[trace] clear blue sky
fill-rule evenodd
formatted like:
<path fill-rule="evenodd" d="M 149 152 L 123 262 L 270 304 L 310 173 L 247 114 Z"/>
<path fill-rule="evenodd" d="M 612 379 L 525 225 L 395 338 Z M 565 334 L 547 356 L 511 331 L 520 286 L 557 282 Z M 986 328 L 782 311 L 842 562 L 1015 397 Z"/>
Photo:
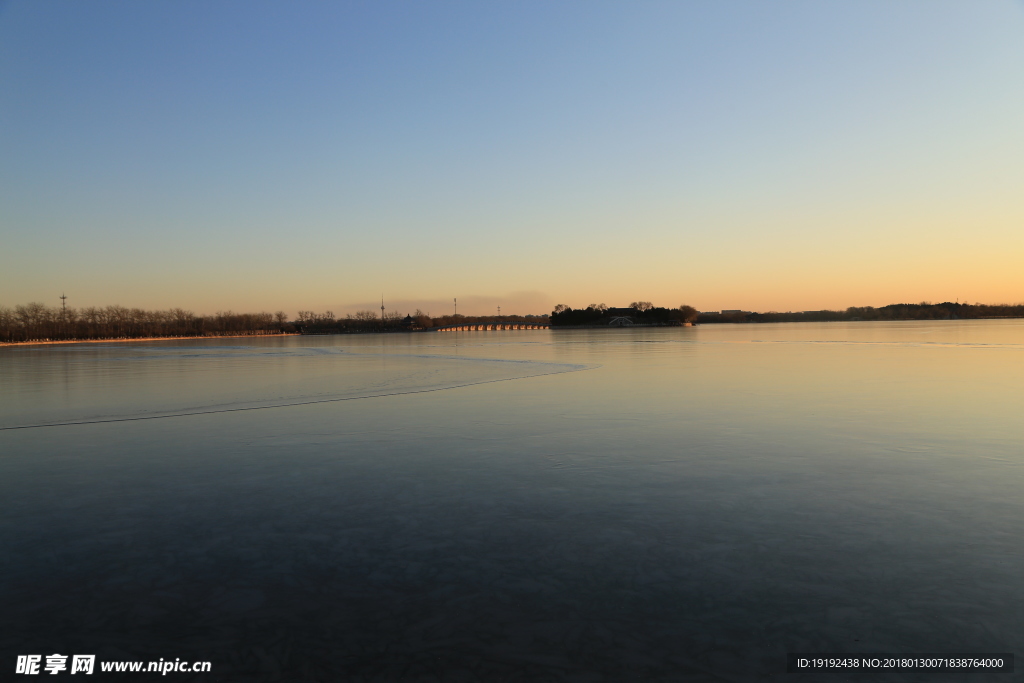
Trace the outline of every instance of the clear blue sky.
<path fill-rule="evenodd" d="M 397 309 L 421 306 L 438 315 L 458 296 L 463 312 L 546 312 L 553 303 L 624 305 L 639 298 L 670 306 L 791 310 L 925 300 L 1024 301 L 1024 4 L 1012 1 L 855 2 L 811 2 L 6 2 L 0 3 L 0 306 L 39 301 L 54 304 L 63 290 L 73 305 L 180 306 L 198 311 L 331 309 L 338 313 L 374 306 L 382 292 Z"/>

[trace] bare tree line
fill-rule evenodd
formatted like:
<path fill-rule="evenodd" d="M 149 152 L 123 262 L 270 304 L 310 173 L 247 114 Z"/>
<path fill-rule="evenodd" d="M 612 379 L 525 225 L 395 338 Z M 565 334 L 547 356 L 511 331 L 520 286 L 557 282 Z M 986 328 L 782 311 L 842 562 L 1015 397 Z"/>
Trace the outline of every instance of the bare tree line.
<path fill-rule="evenodd" d="M 368 310 L 360 310 L 353 315 L 349 313 L 343 317 L 336 317 L 332 310 L 320 314 L 310 310 L 300 310 L 294 323 L 295 327 L 302 333 L 322 334 L 368 332 L 377 332 L 400 328 L 404 317 L 396 312 L 387 312 L 382 320 L 379 313 Z"/>
<path fill-rule="evenodd" d="M 1005 317 L 1024 317 L 1024 305 L 996 305 L 949 303 L 895 304 L 879 308 L 851 307 L 844 311 L 810 311 L 790 313 L 752 313 L 748 312 L 700 313 L 686 304 L 675 309 L 660 309 L 645 301 L 632 302 L 629 309 L 610 309 L 604 304 L 592 304 L 586 309 L 575 310 L 563 305 L 556 306 L 551 316 L 478 316 L 448 315 L 432 317 L 418 309 L 407 317 L 396 311 L 386 312 L 384 316 L 368 309 L 337 318 L 333 312 L 299 311 L 297 319 L 291 322 L 283 311 L 252 313 L 219 312 L 213 315 L 198 315 L 180 308 L 154 311 L 118 306 L 71 308 L 52 307 L 37 303 L 0 308 L 0 342 L 8 342 L 245 335 L 272 335 L 298 331 L 317 334 L 422 330 L 452 325 L 488 322 L 516 322 L 561 325 L 583 324 L 599 322 L 613 313 L 628 311 L 643 322 L 666 323 L 695 321 L 702 323 L 729 322 L 763 322 L 857 320 L 959 319 Z"/>
<path fill-rule="evenodd" d="M 0 306 L 0 342 L 143 338 L 150 337 L 177 337 L 278 334 L 291 330 L 285 312 L 236 313 L 229 311 L 203 316 L 178 308 L 156 311 L 119 306 L 70 308 L 50 307 L 40 303 L 31 303 L 10 308 Z"/>
<path fill-rule="evenodd" d="M 155 311 L 119 306 L 73 308 L 52 307 L 38 302 L 11 308 L 0 306 L 0 342 L 8 343 L 44 341 L 122 339 L 137 339 L 157 337 L 190 337 L 244 335 L 265 335 L 298 332 L 318 334 L 422 330 L 449 325 L 485 322 L 508 322 L 547 323 L 547 316 L 482 316 L 446 315 L 433 318 L 419 309 L 407 315 L 397 311 L 386 311 L 383 317 L 375 311 L 363 310 L 339 318 L 331 310 L 320 313 L 309 310 L 299 311 L 295 320 L 291 322 L 285 312 L 235 313 L 231 311 L 219 312 L 214 315 L 201 315 L 179 308 Z"/>

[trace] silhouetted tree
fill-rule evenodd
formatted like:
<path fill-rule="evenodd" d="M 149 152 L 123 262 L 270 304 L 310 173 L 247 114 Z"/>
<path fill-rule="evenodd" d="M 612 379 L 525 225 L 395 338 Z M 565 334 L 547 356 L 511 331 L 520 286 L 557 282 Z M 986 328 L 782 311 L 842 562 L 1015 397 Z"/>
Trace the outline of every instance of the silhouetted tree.
<path fill-rule="evenodd" d="M 691 323 L 696 320 L 699 313 L 696 309 L 691 306 L 683 304 L 678 307 L 679 319 L 683 322 L 687 322 Z"/>

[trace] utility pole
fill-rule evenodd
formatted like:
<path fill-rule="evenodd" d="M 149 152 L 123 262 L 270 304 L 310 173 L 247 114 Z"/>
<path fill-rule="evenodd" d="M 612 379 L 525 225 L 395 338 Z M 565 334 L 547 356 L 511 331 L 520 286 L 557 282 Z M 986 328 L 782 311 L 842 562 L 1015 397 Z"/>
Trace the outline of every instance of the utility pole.
<path fill-rule="evenodd" d="M 62 334 L 64 331 L 64 327 L 67 321 L 66 314 L 66 295 L 62 292 L 60 298 L 62 302 L 62 311 L 61 322 Z"/>

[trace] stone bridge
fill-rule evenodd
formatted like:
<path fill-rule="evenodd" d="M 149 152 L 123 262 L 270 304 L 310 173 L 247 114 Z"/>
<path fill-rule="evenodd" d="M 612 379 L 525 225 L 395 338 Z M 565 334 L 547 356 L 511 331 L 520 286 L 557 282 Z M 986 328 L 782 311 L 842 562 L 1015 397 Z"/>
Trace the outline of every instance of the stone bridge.
<path fill-rule="evenodd" d="M 548 325 L 540 324 L 508 322 L 510 323 L 479 323 L 452 325 L 432 329 L 438 332 L 480 331 L 521 330 L 528 330 L 549 329 Z"/>

